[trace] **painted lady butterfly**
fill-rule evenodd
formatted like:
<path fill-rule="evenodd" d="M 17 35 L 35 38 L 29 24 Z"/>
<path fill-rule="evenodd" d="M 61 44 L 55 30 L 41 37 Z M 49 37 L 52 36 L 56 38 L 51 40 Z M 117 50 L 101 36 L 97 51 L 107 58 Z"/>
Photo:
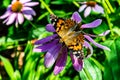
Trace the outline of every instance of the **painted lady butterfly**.
<path fill-rule="evenodd" d="M 79 22 L 79 24 L 74 21 L 71 19 L 67 19 L 59 18 L 56 16 L 52 14 L 51 13 L 50 17 L 52 24 L 53 24 L 57 34 L 58 34 L 60 38 L 60 42 L 64 44 L 68 47 L 69 50 L 72 50 L 73 54 L 78 58 L 83 59 L 84 57 L 83 47 L 84 41 L 84 37 L 82 31 L 81 27 L 80 29 L 81 24 Z"/>

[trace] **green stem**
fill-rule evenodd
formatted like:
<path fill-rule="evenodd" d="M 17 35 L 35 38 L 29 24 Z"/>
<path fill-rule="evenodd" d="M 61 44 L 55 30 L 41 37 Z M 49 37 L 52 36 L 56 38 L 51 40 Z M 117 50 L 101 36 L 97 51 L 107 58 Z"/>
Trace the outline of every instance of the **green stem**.
<path fill-rule="evenodd" d="M 110 0 L 105 0 L 106 3 L 111 11 L 112 12 L 114 13 L 115 12 L 112 6 L 109 1 Z"/>
<path fill-rule="evenodd" d="M 34 28 L 38 30 L 36 31 L 40 31 L 31 21 L 24 17 L 32 26 Z"/>
<path fill-rule="evenodd" d="M 17 46 L 15 49 L 15 56 L 14 60 L 15 58 L 14 62 L 15 70 L 19 69 L 18 68 L 18 54 L 16 53 L 18 53 L 17 49 L 18 45 L 18 41 L 16 41 L 15 44 L 15 46 Z"/>
<path fill-rule="evenodd" d="M 73 1 L 73 3 L 75 6 L 79 8 L 81 6 L 75 1 Z"/>
<path fill-rule="evenodd" d="M 32 22 L 27 19 L 26 19 L 36 30 L 37 28 Z"/>
<path fill-rule="evenodd" d="M 108 14 L 110 14 L 105 10 L 104 9 L 105 12 L 105 16 L 107 20 L 108 25 L 111 32 L 112 37 L 114 35 L 113 28 L 112 30 L 113 24 L 111 22 L 110 18 Z M 104 8 L 105 9 L 106 9 L 106 7 L 104 1 L 105 0 L 102 0 L 102 4 Z"/>
<path fill-rule="evenodd" d="M 42 0 L 39 1 L 43 4 L 50 14 L 54 14 L 47 4 Z"/>
<path fill-rule="evenodd" d="M 102 4 L 107 13 L 110 14 L 111 12 L 106 3 L 105 0 L 102 0 Z"/>

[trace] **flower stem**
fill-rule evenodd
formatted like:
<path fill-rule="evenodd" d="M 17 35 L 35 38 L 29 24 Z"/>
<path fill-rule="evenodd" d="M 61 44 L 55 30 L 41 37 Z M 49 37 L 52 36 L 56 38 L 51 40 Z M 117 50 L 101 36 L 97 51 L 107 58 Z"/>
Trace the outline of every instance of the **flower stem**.
<path fill-rule="evenodd" d="M 50 14 L 54 14 L 50 8 L 48 6 L 43 0 L 40 0 L 40 1 L 45 7 Z"/>
<path fill-rule="evenodd" d="M 112 30 L 113 24 L 111 22 L 109 15 L 108 16 L 109 12 L 106 10 L 104 10 L 105 12 L 105 16 L 107 20 L 108 25 L 111 32 L 111 36 L 115 35 L 114 34 L 113 29 Z M 104 1 L 105 0 L 102 0 L 102 4 L 104 8 L 105 9 L 106 9 L 106 6 L 104 5 L 106 5 Z"/>
<path fill-rule="evenodd" d="M 115 12 L 112 6 L 109 1 L 110 0 L 105 0 L 106 3 L 111 11 L 112 12 L 114 13 Z"/>
<path fill-rule="evenodd" d="M 37 29 L 37 31 L 40 31 L 31 21 L 24 17 L 30 24 L 30 26 L 31 24 L 33 28 Z"/>
<path fill-rule="evenodd" d="M 73 4 L 79 8 L 81 6 L 75 1 L 73 1 Z"/>

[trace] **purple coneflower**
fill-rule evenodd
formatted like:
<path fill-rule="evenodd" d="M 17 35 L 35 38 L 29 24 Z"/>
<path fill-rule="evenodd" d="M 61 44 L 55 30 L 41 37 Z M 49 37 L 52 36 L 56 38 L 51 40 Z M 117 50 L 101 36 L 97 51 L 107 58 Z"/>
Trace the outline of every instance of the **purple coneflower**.
<path fill-rule="evenodd" d="M 81 59 L 76 56 L 75 57 L 75 53 L 74 55 L 73 52 L 67 48 L 65 44 L 63 44 L 60 42 L 60 38 L 57 33 L 55 33 L 56 31 L 53 25 L 54 24 L 47 24 L 46 28 L 48 32 L 49 31 L 50 32 L 54 32 L 54 34 L 45 38 L 42 39 L 35 42 L 36 47 L 34 49 L 35 52 L 47 52 L 44 59 L 44 64 L 47 68 L 51 67 L 55 62 L 54 73 L 56 75 L 62 71 L 66 63 L 67 57 L 68 52 L 70 52 L 70 55 L 72 62 L 73 65 L 75 70 L 78 71 L 82 70 L 83 66 L 83 59 Z M 86 56 L 89 57 L 93 54 L 93 50 L 92 46 L 88 43 L 88 41 L 92 43 L 96 46 L 102 49 L 111 50 L 107 47 L 102 45 L 95 42 L 91 37 L 103 36 L 107 35 L 110 31 L 108 29 L 107 31 L 103 33 L 96 36 L 97 35 L 86 34 L 88 33 L 83 32 L 83 35 L 85 39 L 84 38 L 84 42 L 83 46 L 86 48 L 89 48 L 90 52 L 91 55 Z M 86 24 L 81 24 L 81 28 L 80 26 L 81 29 L 90 28 L 94 28 L 100 25 L 102 21 L 101 19 L 98 19 L 90 23 Z M 80 24 L 82 20 L 78 12 L 74 12 L 71 18 L 73 20 L 78 24 Z"/>
<path fill-rule="evenodd" d="M 81 4 L 84 4 L 79 8 L 79 12 L 83 12 L 81 11 L 86 10 L 84 12 L 84 16 L 87 17 L 93 9 L 94 12 L 101 13 L 103 14 L 104 12 L 103 8 L 100 6 L 94 1 L 89 1 L 87 2 L 81 2 Z"/>
<path fill-rule="evenodd" d="M 16 24 L 16 28 L 18 26 L 18 22 L 20 24 L 22 24 L 24 20 L 24 17 L 29 20 L 32 20 L 32 15 L 35 16 L 36 15 L 35 11 L 30 7 L 35 6 L 39 4 L 38 2 L 29 2 L 32 0 L 13 0 L 12 2 L 8 7 L 6 12 L 4 12 L 6 13 L 1 16 L 0 15 L 0 19 L 5 19 L 3 23 L 6 23 L 6 25 L 9 25 L 15 22 Z"/>

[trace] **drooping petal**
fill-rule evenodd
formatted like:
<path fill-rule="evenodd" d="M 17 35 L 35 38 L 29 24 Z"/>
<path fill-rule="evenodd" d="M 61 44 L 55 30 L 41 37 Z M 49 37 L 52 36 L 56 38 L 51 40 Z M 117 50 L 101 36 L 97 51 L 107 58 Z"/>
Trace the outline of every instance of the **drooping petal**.
<path fill-rule="evenodd" d="M 60 41 L 57 40 L 56 40 L 52 41 L 52 42 L 41 45 L 33 49 L 34 52 L 45 52 L 51 48 L 51 47 L 55 45 Z"/>
<path fill-rule="evenodd" d="M 55 34 L 51 36 L 49 36 L 47 37 L 42 39 L 35 42 L 35 45 L 38 45 L 43 44 L 52 40 L 59 35 Z"/>
<path fill-rule="evenodd" d="M 84 46 L 88 48 L 89 48 L 90 52 L 91 53 L 88 53 L 87 57 L 86 55 L 87 58 L 91 57 L 93 53 L 93 49 L 91 45 L 86 41 L 84 41 Z"/>
<path fill-rule="evenodd" d="M 23 14 L 19 13 L 18 12 L 17 19 L 19 24 L 22 24 L 24 20 Z"/>
<path fill-rule="evenodd" d="M 54 70 L 54 74 L 56 75 L 61 72 L 64 68 L 65 64 L 66 66 L 67 54 L 67 48 L 62 48 L 62 50 L 60 54 L 59 52 L 59 57 L 57 59 Z"/>
<path fill-rule="evenodd" d="M 100 6 L 96 4 L 94 8 L 94 9 L 96 12 L 104 14 L 104 9 Z"/>
<path fill-rule="evenodd" d="M 35 17 L 36 14 L 34 10 L 32 8 L 28 7 L 23 7 L 22 12 L 23 14 L 30 15 L 34 15 Z"/>
<path fill-rule="evenodd" d="M 83 66 L 83 61 L 82 60 L 77 58 L 76 56 L 71 53 L 70 54 L 70 55 L 74 69 L 77 71 L 78 71 L 82 70 Z"/>
<path fill-rule="evenodd" d="M 17 28 L 18 26 L 18 19 L 17 19 L 16 18 L 15 25 Z M 18 15 L 17 17 L 18 18 Z"/>
<path fill-rule="evenodd" d="M 54 27 L 53 24 L 47 24 L 46 26 L 46 30 L 50 32 L 56 32 Z"/>
<path fill-rule="evenodd" d="M 86 17 L 90 14 L 91 10 L 91 7 L 87 7 L 84 12 L 84 17 Z"/>
<path fill-rule="evenodd" d="M 72 19 L 78 23 L 80 23 L 82 19 L 78 12 L 74 12 L 71 18 Z"/>
<path fill-rule="evenodd" d="M 24 17 L 28 20 L 33 20 L 33 19 L 32 15 L 24 14 Z"/>
<path fill-rule="evenodd" d="M 29 7 L 35 6 L 39 4 L 38 2 L 28 2 L 30 3 L 25 3 L 24 6 L 31 6 Z"/>
<path fill-rule="evenodd" d="M 17 15 L 16 13 L 12 13 L 9 17 L 8 22 L 5 24 L 9 25 L 13 23 L 16 19 Z"/>
<path fill-rule="evenodd" d="M 20 0 L 21 3 L 26 3 L 32 1 L 30 0 Z"/>
<path fill-rule="evenodd" d="M 87 24 L 84 24 L 80 27 L 83 28 L 94 28 L 100 25 L 102 21 L 101 19 L 98 19 L 92 22 Z"/>
<path fill-rule="evenodd" d="M 98 35 L 88 34 L 86 35 L 89 35 L 91 37 L 96 37 L 101 36 L 105 36 L 110 33 L 110 30 L 106 30 L 106 31 Z"/>
<path fill-rule="evenodd" d="M 86 3 L 85 5 L 82 5 L 79 9 L 78 11 L 81 12 L 87 7 Z"/>
<path fill-rule="evenodd" d="M 61 44 L 58 44 L 49 49 L 45 56 L 44 61 L 44 65 L 48 68 L 52 66 L 55 62 L 58 56 L 59 51 L 60 53 Z"/>
<path fill-rule="evenodd" d="M 88 35 L 84 35 L 85 38 L 96 46 L 102 49 L 105 49 L 110 51 L 111 50 L 107 47 L 97 43 L 89 36 Z"/>
<path fill-rule="evenodd" d="M 98 35 L 99 36 L 105 36 L 110 33 L 110 30 L 108 30 Z"/>

